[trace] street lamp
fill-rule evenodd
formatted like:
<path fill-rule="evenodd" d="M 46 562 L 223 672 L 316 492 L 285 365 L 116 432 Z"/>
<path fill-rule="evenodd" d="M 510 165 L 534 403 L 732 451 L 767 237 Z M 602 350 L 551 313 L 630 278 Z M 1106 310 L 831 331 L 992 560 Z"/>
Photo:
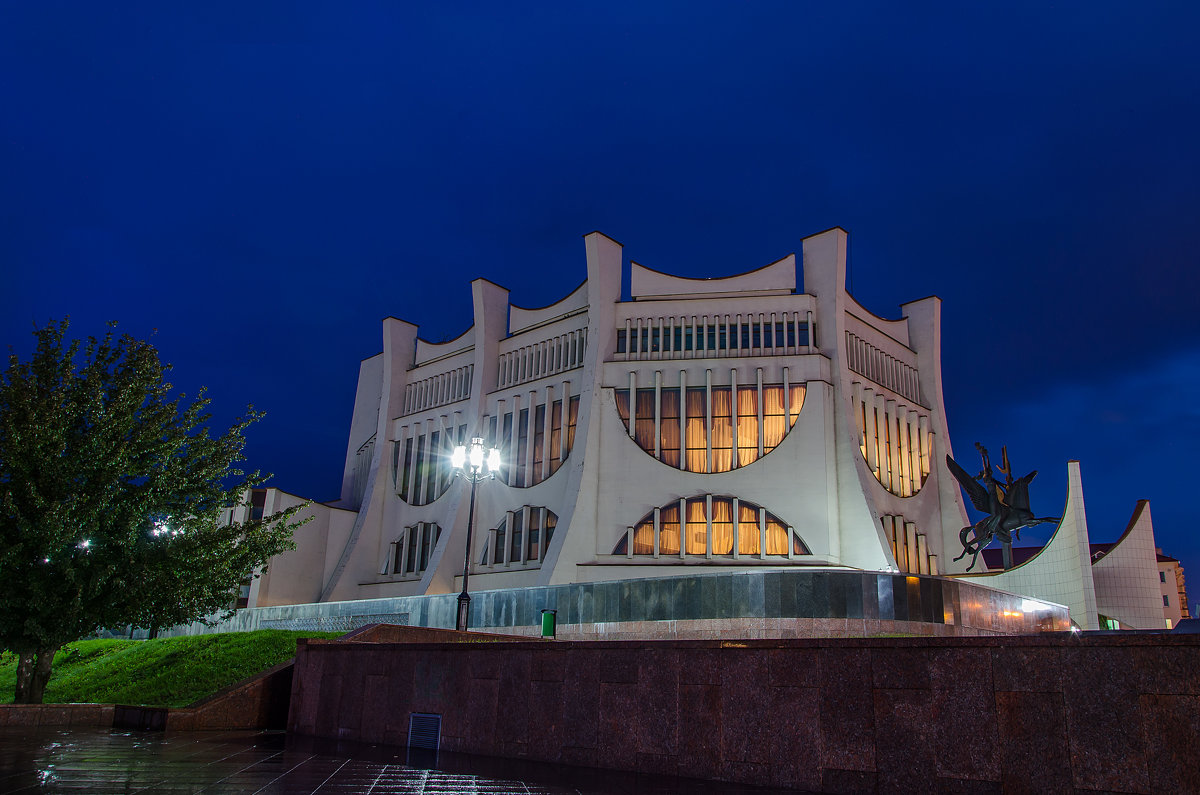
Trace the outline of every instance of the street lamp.
<path fill-rule="evenodd" d="M 473 437 L 468 446 L 459 445 L 455 447 L 451 455 L 451 462 L 456 474 L 471 481 L 471 494 L 469 508 L 466 547 L 464 558 L 463 588 L 458 598 L 458 608 L 456 626 L 457 631 L 466 631 L 468 626 L 468 617 L 470 598 L 468 591 L 468 581 L 472 550 L 473 517 L 476 487 L 481 480 L 494 478 L 501 465 L 499 449 L 493 447 L 485 451 L 484 439 L 480 437 Z"/>

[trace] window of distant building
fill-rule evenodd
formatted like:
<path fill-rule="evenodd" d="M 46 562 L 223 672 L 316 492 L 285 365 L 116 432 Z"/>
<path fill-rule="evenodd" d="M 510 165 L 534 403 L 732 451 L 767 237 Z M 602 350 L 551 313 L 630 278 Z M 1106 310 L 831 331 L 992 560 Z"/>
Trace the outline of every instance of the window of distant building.
<path fill-rule="evenodd" d="M 1160 582 L 1165 584 L 1166 582 L 1166 575 L 1165 571 L 1160 570 L 1159 574 L 1160 578 Z"/>
<path fill-rule="evenodd" d="M 251 502 L 250 519 L 253 521 L 261 520 L 264 516 L 266 500 L 266 489 L 254 489 L 251 493 Z"/>
<path fill-rule="evenodd" d="M 1168 608 L 1169 604 L 1169 599 L 1168 595 L 1164 595 L 1162 596 L 1163 602 L 1163 606 Z"/>

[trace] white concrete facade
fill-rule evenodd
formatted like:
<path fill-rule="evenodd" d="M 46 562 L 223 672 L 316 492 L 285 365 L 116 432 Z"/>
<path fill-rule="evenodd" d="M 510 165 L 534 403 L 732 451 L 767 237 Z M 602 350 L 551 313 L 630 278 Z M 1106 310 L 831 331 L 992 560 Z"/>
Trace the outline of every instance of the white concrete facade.
<path fill-rule="evenodd" d="M 888 321 L 863 308 L 845 290 L 846 232 L 836 228 L 802 240 L 802 250 L 749 273 L 714 279 L 683 279 L 630 262 L 630 295 L 622 301 L 622 246 L 599 232 L 585 236 L 586 281 L 556 304 L 531 310 L 510 304 L 508 290 L 481 278 L 472 283 L 475 323 L 456 339 L 441 344 L 421 340 L 415 326 L 391 317 L 383 321 L 383 352 L 362 362 L 339 502 L 310 509 L 318 516 L 297 537 L 298 549 L 278 557 L 250 596 L 254 606 L 454 592 L 461 587 L 470 490 L 440 463 L 456 442 L 479 434 L 504 448 L 505 472 L 478 487 L 472 547 L 472 590 L 696 573 L 696 567 L 748 568 L 810 566 L 947 574 L 966 515 L 957 485 L 944 467 L 949 445 L 941 398 L 939 298 L 903 304 L 904 317 Z"/>
<path fill-rule="evenodd" d="M 449 594 L 460 590 L 467 540 L 470 484 L 452 476 L 448 461 L 452 447 L 477 435 L 503 449 L 502 476 L 478 486 L 470 555 L 472 591 L 799 567 L 964 576 L 989 587 L 1069 606 L 1075 623 L 1092 630 L 1103 613 L 1135 627 L 1162 620 L 1140 580 L 1157 581 L 1148 508 L 1132 522 L 1112 560 L 1092 566 L 1078 463 L 1071 462 L 1064 519 L 1039 556 L 1005 573 L 965 574 L 958 531 L 969 523 L 960 488 L 944 462 L 952 454 L 942 396 L 940 298 L 902 303 L 900 319 L 882 319 L 858 303 L 845 289 L 847 234 L 838 227 L 803 239 L 800 252 L 739 275 L 702 279 L 675 276 L 625 261 L 621 244 L 596 231 L 584 237 L 586 280 L 557 303 L 533 309 L 513 305 L 507 289 L 481 278 L 471 283 L 475 322 L 456 339 L 437 344 L 419 338 L 416 326 L 394 318 L 383 320 L 383 351 L 361 364 L 339 501 L 307 508 L 314 518 L 297 533 L 297 549 L 276 557 L 250 590 L 250 607 Z M 268 512 L 298 499 L 273 489 L 267 493 Z M 626 266 L 630 294 L 621 295 Z"/>

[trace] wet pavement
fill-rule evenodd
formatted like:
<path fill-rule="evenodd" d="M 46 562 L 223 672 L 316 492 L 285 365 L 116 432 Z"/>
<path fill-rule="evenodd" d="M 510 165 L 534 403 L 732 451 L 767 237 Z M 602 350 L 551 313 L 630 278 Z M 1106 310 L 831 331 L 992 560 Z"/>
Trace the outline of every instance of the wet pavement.
<path fill-rule="evenodd" d="M 69 729 L 0 729 L 0 793 L 80 792 L 97 793 L 249 793 L 301 795 L 432 793 L 496 793 L 610 795 L 633 793 L 656 795 L 739 793 L 762 795 L 784 791 L 686 779 L 626 774 L 592 769 L 455 754 L 409 758 L 405 749 L 286 737 L 285 733 L 260 731 L 172 733 Z"/>

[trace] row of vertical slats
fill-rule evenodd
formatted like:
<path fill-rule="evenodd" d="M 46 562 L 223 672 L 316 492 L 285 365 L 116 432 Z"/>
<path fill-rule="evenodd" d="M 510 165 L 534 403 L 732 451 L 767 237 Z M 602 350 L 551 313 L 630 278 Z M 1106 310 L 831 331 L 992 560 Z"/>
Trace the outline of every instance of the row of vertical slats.
<path fill-rule="evenodd" d="M 903 516 L 886 515 L 881 518 L 885 534 L 888 538 L 898 568 L 902 573 L 935 575 L 939 574 L 937 556 L 929 553 L 926 535 L 918 531 L 917 524 L 905 520 Z"/>
<path fill-rule="evenodd" d="M 473 364 L 467 364 L 450 371 L 429 377 L 407 385 L 405 390 L 403 414 L 408 414 L 468 398 L 471 393 L 471 384 L 473 373 Z"/>
<path fill-rule="evenodd" d="M 665 316 L 625 320 L 626 349 L 616 357 L 631 360 L 695 358 L 722 355 L 760 355 L 797 354 L 814 351 L 812 312 L 798 312 L 719 315 Z M 674 349 L 675 329 L 691 330 L 692 349 Z M 743 329 L 758 331 L 759 346 L 745 347 L 741 345 Z M 658 350 L 642 345 L 643 331 L 649 334 L 658 331 Z M 784 346 L 776 345 L 775 330 L 779 322 L 785 323 Z M 717 329 L 715 347 L 708 346 L 708 328 Z M 721 345 L 721 330 L 725 332 L 725 346 Z M 796 344 L 786 345 L 789 335 Z M 804 345 L 799 344 L 802 338 L 807 340 Z"/>
<path fill-rule="evenodd" d="M 848 369 L 920 405 L 924 405 L 921 395 L 919 376 L 917 369 L 897 359 L 849 331 L 846 331 L 846 358 Z"/>
<path fill-rule="evenodd" d="M 500 354 L 497 386 L 502 387 L 515 385 L 582 366 L 586 342 L 586 328 L 580 328 L 531 345 L 520 347 L 513 351 Z"/>

